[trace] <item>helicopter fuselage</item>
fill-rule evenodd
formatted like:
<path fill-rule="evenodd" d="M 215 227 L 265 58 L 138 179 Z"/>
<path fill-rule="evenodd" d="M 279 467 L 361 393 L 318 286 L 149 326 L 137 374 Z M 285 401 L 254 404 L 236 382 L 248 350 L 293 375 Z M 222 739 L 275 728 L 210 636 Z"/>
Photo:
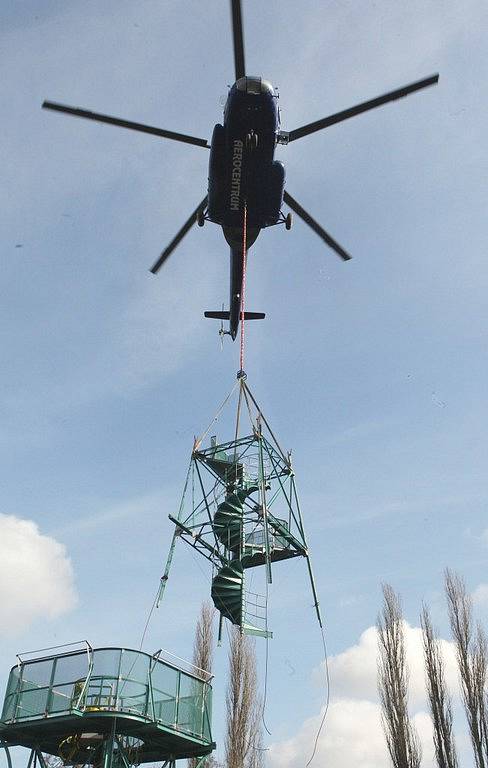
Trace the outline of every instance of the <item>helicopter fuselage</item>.
<path fill-rule="evenodd" d="M 234 230 L 239 230 L 242 234 L 244 207 L 246 202 L 248 226 L 260 229 L 278 223 L 283 199 L 285 172 L 283 163 L 273 159 L 280 128 L 278 98 L 270 83 L 258 77 L 242 77 L 230 89 L 225 107 L 223 124 L 217 124 L 214 128 L 210 150 L 207 218 L 223 227 L 227 241 L 233 247 L 236 241 Z M 237 244 L 242 245 L 242 237 Z"/>
<path fill-rule="evenodd" d="M 214 127 L 210 152 L 208 184 L 208 204 L 205 218 L 222 226 L 224 235 L 231 249 L 229 325 L 231 337 L 235 338 L 240 317 L 243 259 L 244 210 L 246 210 L 246 250 L 254 243 L 261 229 L 278 223 L 281 219 L 285 178 L 285 169 L 283 163 L 274 159 L 274 152 L 280 132 L 278 97 L 270 83 L 259 77 L 242 77 L 230 88 L 225 107 L 223 124 L 218 124 Z"/>

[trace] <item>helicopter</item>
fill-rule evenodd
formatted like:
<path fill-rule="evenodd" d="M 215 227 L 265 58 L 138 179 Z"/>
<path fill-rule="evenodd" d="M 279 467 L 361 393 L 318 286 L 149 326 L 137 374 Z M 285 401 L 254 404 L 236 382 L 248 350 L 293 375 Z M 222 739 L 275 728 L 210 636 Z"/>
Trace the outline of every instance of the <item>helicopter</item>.
<path fill-rule="evenodd" d="M 288 231 L 292 225 L 292 215 L 282 211 L 283 202 L 299 217 L 345 262 L 352 257 L 299 203 L 285 188 L 285 170 L 283 162 L 273 159 L 277 144 L 284 145 L 437 83 L 440 75 L 433 75 L 287 132 L 281 129 L 278 93 L 271 83 L 259 76 L 246 75 L 241 0 L 231 0 L 232 27 L 235 73 L 235 81 L 229 90 L 224 110 L 223 123 L 215 125 L 210 144 L 204 139 L 49 101 L 43 101 L 43 108 L 198 146 L 210 150 L 207 193 L 150 269 L 151 273 L 156 274 L 193 225 L 203 226 L 207 220 L 219 225 L 230 248 L 230 296 L 229 311 L 205 311 L 205 317 L 222 320 L 221 333 L 236 338 L 240 320 L 264 319 L 265 313 L 243 311 L 243 282 L 246 252 L 256 241 L 261 229 L 283 223 Z M 223 320 L 229 320 L 229 330 L 223 330 Z"/>

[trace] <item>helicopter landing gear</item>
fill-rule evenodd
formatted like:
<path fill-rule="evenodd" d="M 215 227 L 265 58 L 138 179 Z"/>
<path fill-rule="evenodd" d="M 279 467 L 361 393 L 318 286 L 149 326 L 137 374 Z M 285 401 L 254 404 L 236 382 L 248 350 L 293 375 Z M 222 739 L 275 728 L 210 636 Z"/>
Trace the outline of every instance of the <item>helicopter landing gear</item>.
<path fill-rule="evenodd" d="M 252 151 L 257 149 L 258 143 L 258 135 L 252 130 L 245 136 L 245 145 L 247 150 Z"/>
<path fill-rule="evenodd" d="M 199 210 L 197 214 L 197 223 L 199 227 L 203 227 L 205 222 L 204 210 Z"/>
<path fill-rule="evenodd" d="M 285 218 L 285 227 L 288 232 L 291 228 L 293 223 L 293 218 L 291 213 L 288 213 L 286 217 Z"/>

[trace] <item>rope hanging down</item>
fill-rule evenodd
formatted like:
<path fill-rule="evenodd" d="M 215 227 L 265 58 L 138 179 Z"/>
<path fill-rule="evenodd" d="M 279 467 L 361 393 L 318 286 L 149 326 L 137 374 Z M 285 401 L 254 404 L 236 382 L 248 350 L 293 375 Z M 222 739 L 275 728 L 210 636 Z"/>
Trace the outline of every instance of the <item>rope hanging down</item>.
<path fill-rule="evenodd" d="M 244 200 L 243 221 L 243 242 L 242 265 L 241 303 L 240 320 L 241 324 L 240 345 L 240 365 L 239 376 L 244 375 L 244 344 L 245 334 L 244 330 L 245 316 L 245 293 L 246 277 L 247 255 L 247 204 Z"/>

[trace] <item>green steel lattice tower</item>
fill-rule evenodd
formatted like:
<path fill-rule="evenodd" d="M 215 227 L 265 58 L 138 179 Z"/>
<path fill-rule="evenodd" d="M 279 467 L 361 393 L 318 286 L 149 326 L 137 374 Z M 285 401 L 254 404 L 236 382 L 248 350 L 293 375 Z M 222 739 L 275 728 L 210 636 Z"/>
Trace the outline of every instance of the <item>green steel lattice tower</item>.
<path fill-rule="evenodd" d="M 272 578 L 272 564 L 296 557 L 306 558 L 316 613 L 321 627 L 321 618 L 290 455 L 282 450 L 243 377 L 237 379 L 233 392 L 239 391 L 233 439 L 220 443 L 212 436 L 209 447 L 201 447 L 207 433 L 195 441 L 182 499 L 177 516 L 169 515 L 175 530 L 160 588 L 158 604 L 161 599 L 168 579 L 176 542 L 180 537 L 211 563 L 213 571 L 211 597 L 221 617 L 220 629 L 224 618 L 240 628 L 243 633 L 271 637 L 267 619 L 267 586 L 264 595 L 253 594 L 246 588 L 246 575 L 249 570 L 262 566 L 265 570 L 265 582 L 270 585 Z M 240 435 L 246 423 L 246 433 Z"/>

